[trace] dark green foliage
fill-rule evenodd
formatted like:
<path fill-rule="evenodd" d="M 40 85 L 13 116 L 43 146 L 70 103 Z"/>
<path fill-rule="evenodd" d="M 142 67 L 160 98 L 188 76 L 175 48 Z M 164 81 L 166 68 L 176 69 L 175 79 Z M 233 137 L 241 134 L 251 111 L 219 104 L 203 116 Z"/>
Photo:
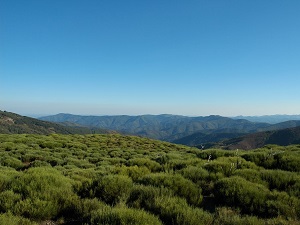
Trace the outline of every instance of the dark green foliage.
<path fill-rule="evenodd" d="M 96 211 L 93 211 L 91 217 L 91 223 L 92 225 L 96 224 L 111 225 L 129 225 L 127 224 L 136 225 L 162 225 L 161 221 L 155 216 L 148 213 L 142 210 L 133 209 L 127 208 L 119 208 L 103 207 L 103 208 Z"/>
<path fill-rule="evenodd" d="M 140 186 L 135 186 L 128 200 L 127 204 L 132 207 L 138 208 L 142 208 L 155 214 L 162 220 L 164 224 L 196 224 L 211 224 L 213 220 L 212 215 L 206 212 L 201 209 L 189 206 L 184 198 L 177 197 L 170 193 L 167 188 L 161 188 L 150 186 L 138 185 Z"/>
<path fill-rule="evenodd" d="M 200 205 L 202 201 L 202 197 L 201 193 L 202 191 L 200 187 L 198 187 L 191 181 L 182 177 L 181 175 L 177 174 L 176 175 L 161 173 L 157 173 L 159 174 L 150 174 L 145 176 L 141 178 L 138 182 L 144 185 L 151 185 L 159 187 L 165 187 L 172 191 L 175 195 L 186 198 L 189 203 L 195 205 L 199 206 Z"/>
<path fill-rule="evenodd" d="M 157 162 L 149 159 L 147 158 L 136 158 L 128 160 L 127 165 L 129 166 L 133 166 L 135 165 L 140 167 L 143 166 L 147 168 L 152 172 L 157 172 L 161 170 L 162 169 L 161 165 Z"/>
<path fill-rule="evenodd" d="M 69 210 L 69 208 L 73 207 L 72 204 L 76 204 L 77 196 L 73 192 L 71 180 L 65 177 L 56 170 L 51 168 L 43 167 L 38 168 L 32 168 L 21 175 L 16 177 L 11 181 L 10 188 L 13 192 L 5 192 L 10 195 L 3 196 L 8 200 L 13 198 L 14 202 L 4 210 L 7 211 L 10 209 L 18 215 L 20 215 L 31 218 L 40 219 L 50 219 Z"/>
<path fill-rule="evenodd" d="M 265 203 L 269 197 L 271 193 L 265 186 L 247 181 L 242 178 L 238 177 L 231 177 L 229 178 L 224 178 L 216 182 L 215 187 L 215 195 L 218 202 L 231 206 L 239 206 L 243 212 L 248 213 L 253 213 L 257 214 L 261 216 L 265 216 L 269 210 L 265 205 Z"/>
<path fill-rule="evenodd" d="M 284 192 L 272 192 L 264 186 L 247 181 L 242 178 L 238 177 L 231 177 L 219 180 L 215 185 L 215 196 L 219 202 L 230 206 L 234 206 L 238 205 L 241 210 L 246 213 L 253 213 L 260 216 L 265 217 L 274 217 L 282 215 L 286 216 L 292 219 L 299 219 L 300 200 L 295 197 L 290 196 Z"/>
<path fill-rule="evenodd" d="M 101 199 L 108 204 L 113 205 L 118 204 L 116 203 L 124 202 L 128 198 L 133 185 L 133 184 L 132 180 L 128 177 L 123 175 L 109 175 L 102 177 L 98 180 L 97 181 L 95 192 L 95 196 Z"/>
<path fill-rule="evenodd" d="M 179 224 L 297 224 L 300 218 L 299 211 L 300 182 L 298 168 L 298 161 L 300 157 L 300 146 L 279 147 L 274 145 L 251 151 L 229 151 L 214 149 L 201 151 L 197 149 L 148 139 L 114 134 L 106 135 L 62 135 L 52 134 L 48 136 L 24 134 L 20 135 L 0 135 L 0 224 L 40 224 L 48 220 L 61 224 Z"/>
<path fill-rule="evenodd" d="M 5 214 L 0 214 L 0 224 L 7 225 L 37 225 L 39 224 L 34 222 L 19 216 L 16 216 L 11 213 L 3 213 Z"/>
<path fill-rule="evenodd" d="M 295 172 L 300 172 L 300 161 L 299 152 L 297 151 L 286 151 L 290 148 L 288 146 L 285 150 L 283 147 L 275 147 L 275 149 L 274 150 L 271 146 L 266 149 L 262 149 L 242 155 L 242 157 L 248 161 L 253 161 L 256 165 L 261 166 L 267 169 L 278 169 L 290 171 Z"/>
<path fill-rule="evenodd" d="M 294 190 L 298 188 L 295 188 L 296 184 L 299 184 L 300 180 L 300 176 L 294 173 L 286 171 L 278 170 L 262 170 L 260 174 L 262 180 L 266 181 L 268 184 L 269 189 L 273 190 L 274 189 L 281 191 L 285 191 Z"/>

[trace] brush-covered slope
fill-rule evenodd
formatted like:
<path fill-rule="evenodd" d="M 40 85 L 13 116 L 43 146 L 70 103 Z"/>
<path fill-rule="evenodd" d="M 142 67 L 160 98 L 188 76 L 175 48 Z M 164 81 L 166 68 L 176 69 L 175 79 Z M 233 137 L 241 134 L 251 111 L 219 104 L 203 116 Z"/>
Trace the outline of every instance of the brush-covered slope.
<path fill-rule="evenodd" d="M 54 134 L 45 136 L 24 134 L 0 134 L 0 223 L 13 225 L 22 224 L 81 224 L 94 225 L 99 224 L 122 225 L 128 224 L 135 225 L 163 225 L 184 224 L 188 225 L 225 224 L 298 224 L 300 217 L 300 176 L 300 145 L 284 147 L 274 146 L 252 151 L 204 150 L 139 137 L 115 135 L 66 135 Z"/>
<path fill-rule="evenodd" d="M 82 116 L 67 114 L 59 114 L 57 115 L 39 118 L 43 120 L 54 122 L 71 122 L 83 125 L 113 130 L 147 137 L 157 139 L 171 141 L 199 132 L 207 130 L 234 129 L 242 133 L 254 132 L 258 129 L 267 127 L 270 124 L 262 123 L 255 123 L 244 120 L 236 120 L 225 117 L 218 116 L 196 117 L 192 117 L 172 115 L 153 115 L 131 116 Z"/>
<path fill-rule="evenodd" d="M 68 134 L 79 134 L 104 133 L 108 133 L 108 131 L 103 129 L 95 128 L 89 128 L 70 123 L 66 124 L 59 124 L 40 120 L 24 116 L 19 115 L 14 113 L 4 111 L 0 111 L 0 133 L 13 134 L 20 134 L 24 133 L 31 134 L 49 134 L 53 133 Z"/>
<path fill-rule="evenodd" d="M 270 131 L 255 133 L 244 136 L 237 138 L 232 139 L 225 141 L 221 144 L 224 148 L 229 149 L 252 149 L 262 147 L 265 145 L 269 144 L 273 144 L 285 146 L 293 144 L 300 144 L 300 126 L 298 127 L 290 128 L 272 131 Z"/>

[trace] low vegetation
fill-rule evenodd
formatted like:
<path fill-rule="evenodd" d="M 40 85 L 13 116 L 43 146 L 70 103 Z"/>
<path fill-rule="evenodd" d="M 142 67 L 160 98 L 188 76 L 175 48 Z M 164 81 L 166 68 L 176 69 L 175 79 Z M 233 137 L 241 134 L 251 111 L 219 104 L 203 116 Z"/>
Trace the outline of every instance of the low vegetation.
<path fill-rule="evenodd" d="M 67 135 L 1 134 L 0 139 L 0 224 L 44 224 L 48 221 L 57 224 L 146 224 L 152 225 L 159 224 L 198 224 L 300 224 L 300 145 L 292 145 L 284 147 L 270 145 L 252 151 L 208 149 L 204 150 L 143 138 L 115 134 L 95 135 Z"/>

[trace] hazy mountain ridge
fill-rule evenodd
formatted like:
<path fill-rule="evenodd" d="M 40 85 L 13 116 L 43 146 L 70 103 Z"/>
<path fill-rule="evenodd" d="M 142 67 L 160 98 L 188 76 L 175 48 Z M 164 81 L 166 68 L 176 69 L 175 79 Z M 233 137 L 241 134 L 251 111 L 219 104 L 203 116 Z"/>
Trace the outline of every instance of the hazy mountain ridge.
<path fill-rule="evenodd" d="M 253 123 L 243 119 L 235 120 L 230 118 L 214 115 L 203 117 L 191 117 L 165 114 L 161 115 L 152 115 L 130 116 L 123 115 L 119 116 L 83 116 L 67 114 L 58 114 L 53 116 L 41 117 L 40 119 L 53 122 L 70 122 L 82 125 L 120 131 L 136 135 L 146 136 L 150 138 L 171 141 L 202 131 L 211 130 L 234 129 L 243 133 L 255 132 L 258 129 L 263 129 L 271 125 L 270 124 L 264 123 Z"/>

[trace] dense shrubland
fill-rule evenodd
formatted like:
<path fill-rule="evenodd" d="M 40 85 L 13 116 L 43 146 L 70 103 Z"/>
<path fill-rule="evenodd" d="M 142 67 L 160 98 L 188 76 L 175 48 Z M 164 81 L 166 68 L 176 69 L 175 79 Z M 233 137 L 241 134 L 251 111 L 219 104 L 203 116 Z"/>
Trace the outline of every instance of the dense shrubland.
<path fill-rule="evenodd" d="M 0 224 L 40 224 L 50 219 L 58 224 L 196 224 L 300 224 L 300 144 L 284 147 L 271 145 L 263 148 L 249 151 L 230 151 L 214 149 L 204 150 L 131 136 L 111 135 L 44 135 L 0 135 Z"/>

